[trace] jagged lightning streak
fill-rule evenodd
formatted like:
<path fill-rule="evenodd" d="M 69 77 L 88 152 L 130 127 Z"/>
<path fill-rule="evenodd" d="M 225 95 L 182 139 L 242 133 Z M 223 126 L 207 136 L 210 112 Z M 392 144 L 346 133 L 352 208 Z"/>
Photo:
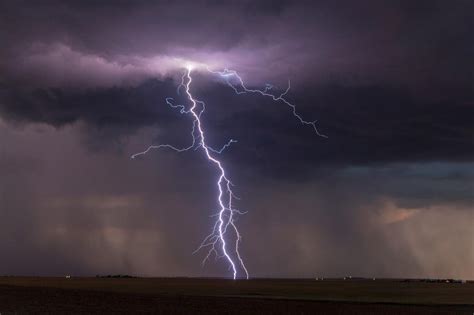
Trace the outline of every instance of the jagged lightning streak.
<path fill-rule="evenodd" d="M 238 199 L 234 194 L 232 190 L 232 183 L 229 179 L 226 173 L 222 163 L 214 154 L 220 154 L 233 143 L 238 142 L 232 139 L 219 149 L 215 149 L 209 146 L 206 142 L 205 135 L 201 120 L 201 116 L 205 109 L 205 103 L 194 98 L 190 91 L 192 80 L 191 74 L 192 70 L 192 66 L 187 66 L 177 90 L 178 94 L 181 88 L 184 88 L 186 95 L 192 105 L 187 111 L 185 105 L 175 105 L 172 98 L 167 98 L 166 102 L 170 107 L 180 109 L 180 114 L 189 114 L 193 119 L 192 132 L 191 130 L 192 142 L 188 147 L 178 148 L 169 144 L 164 144 L 153 146 L 149 146 L 145 151 L 134 154 L 131 158 L 143 155 L 154 149 L 166 148 L 179 152 L 202 149 L 210 162 L 215 165 L 219 175 L 218 179 L 216 183 L 218 190 L 217 202 L 219 206 L 219 210 L 216 216 L 218 217 L 213 227 L 212 231 L 202 242 L 195 252 L 203 248 L 210 248 L 206 256 L 203 261 L 204 264 L 212 254 L 215 254 L 216 258 L 225 257 L 229 264 L 233 272 L 233 278 L 237 279 L 237 270 L 242 268 L 248 280 L 249 274 L 239 251 L 239 244 L 241 240 L 241 236 L 235 223 L 236 216 L 244 213 L 234 208 L 232 203 L 233 199 Z M 224 78 L 226 82 L 237 94 L 250 93 L 257 93 L 263 96 L 271 97 L 275 101 L 281 101 L 292 108 L 293 115 L 303 124 L 312 126 L 318 136 L 327 137 L 320 133 L 316 127 L 316 121 L 306 121 L 296 112 L 296 106 L 289 102 L 284 97 L 288 92 L 290 88 L 290 81 L 288 87 L 283 93 L 277 96 L 268 92 L 274 87 L 267 84 L 264 90 L 251 89 L 247 88 L 242 79 L 235 70 L 213 71 L 207 68 L 210 73 L 219 75 Z M 226 238 L 229 228 L 235 233 L 234 254 L 229 253 Z M 230 81 L 233 79 L 237 81 L 237 85 Z M 199 110 L 198 103 L 201 107 Z M 222 252 L 221 256 L 218 251 Z"/>
<path fill-rule="evenodd" d="M 281 101 L 292 109 L 293 114 L 302 124 L 311 126 L 314 130 L 317 135 L 326 138 L 328 137 L 320 132 L 316 126 L 317 120 L 311 121 L 307 121 L 303 119 L 301 115 L 297 111 L 295 105 L 290 102 L 284 97 L 289 91 L 291 87 L 291 83 L 288 79 L 288 85 L 285 91 L 278 96 L 274 94 L 268 93 L 274 87 L 270 84 L 266 84 L 265 89 L 261 90 L 257 89 L 248 89 L 243 80 L 238 73 L 234 70 L 225 69 L 222 71 L 213 71 L 207 67 L 207 71 L 214 74 L 217 74 L 224 78 L 228 86 L 230 86 L 237 94 L 252 93 L 256 93 L 265 96 L 269 97 L 275 101 Z M 237 80 L 237 84 L 232 84 L 231 79 Z"/>
<path fill-rule="evenodd" d="M 148 147 L 145 151 L 134 154 L 132 158 L 148 153 L 152 149 L 166 148 L 171 149 L 177 152 L 182 152 L 190 150 L 194 148 L 196 150 L 200 148 L 205 152 L 207 159 L 215 165 L 218 171 L 219 175 L 217 182 L 218 193 L 217 202 L 219 206 L 218 218 L 211 234 L 205 238 L 199 247 L 198 250 L 204 247 L 211 247 L 204 261 L 205 262 L 213 252 L 218 258 L 217 244 L 221 245 L 222 256 L 226 258 L 232 268 L 233 274 L 233 278 L 236 279 L 238 267 L 232 258 L 227 248 L 226 235 L 230 226 L 235 234 L 235 252 L 240 268 L 244 270 L 247 280 L 249 275 L 238 248 L 241 236 L 235 224 L 234 215 L 243 213 L 233 208 L 232 201 L 235 197 L 231 188 L 232 184 L 227 175 L 221 161 L 216 158 L 215 154 L 219 154 L 236 141 L 232 139 L 219 150 L 214 149 L 207 145 L 203 128 L 201 121 L 201 116 L 205 109 L 205 103 L 197 100 L 193 97 L 190 91 L 190 86 L 192 82 L 191 72 L 193 67 L 188 67 L 182 78 L 180 87 L 183 85 L 187 96 L 192 105 L 188 111 L 183 105 L 174 105 L 171 98 L 166 99 L 168 105 L 174 108 L 179 108 L 181 114 L 189 114 L 193 118 L 192 137 L 192 142 L 190 146 L 183 148 L 178 148 L 172 145 L 166 144 Z M 198 104 L 202 106 L 198 110 Z"/>

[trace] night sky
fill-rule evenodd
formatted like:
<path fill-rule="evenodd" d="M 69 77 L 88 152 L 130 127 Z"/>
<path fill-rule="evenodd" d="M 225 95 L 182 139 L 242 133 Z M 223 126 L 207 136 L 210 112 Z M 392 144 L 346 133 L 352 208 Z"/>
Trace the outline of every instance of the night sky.
<path fill-rule="evenodd" d="M 329 138 L 320 137 L 296 119 L 287 105 L 255 94 L 236 95 L 220 77 L 201 70 L 193 71 L 192 95 L 208 104 L 202 119 L 210 145 L 219 147 L 231 139 L 239 140 L 220 156 L 235 186 L 239 209 L 246 212 L 237 222 L 242 235 L 241 252 L 252 277 L 295 277 L 332 276 L 474 278 L 474 150 L 473 41 L 474 1 L 469 1 L 198 1 L 0 1 L 0 275 L 87 275 L 120 273 L 148 276 L 230 276 L 226 262 L 222 259 L 201 265 L 206 252 L 192 253 L 212 229 L 216 205 L 216 172 L 199 150 L 180 154 L 159 149 L 133 160 L 129 157 L 153 144 L 168 143 L 183 147 L 190 143 L 191 120 L 166 104 L 166 96 L 186 104 L 185 96 L 176 92 L 187 61 L 205 64 L 218 71 L 227 67 L 238 71 L 250 88 L 261 88 L 271 82 L 277 95 L 285 90 L 289 79 L 292 87 L 287 96 L 306 120 L 318 120 L 318 129 Z"/>

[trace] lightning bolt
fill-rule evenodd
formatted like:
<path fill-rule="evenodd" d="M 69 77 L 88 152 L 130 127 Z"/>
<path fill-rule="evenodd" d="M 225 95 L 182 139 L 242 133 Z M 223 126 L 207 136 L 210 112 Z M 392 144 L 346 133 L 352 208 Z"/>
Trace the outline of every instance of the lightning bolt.
<path fill-rule="evenodd" d="M 144 151 L 133 154 L 131 158 L 146 154 L 151 150 L 164 148 L 179 152 L 202 149 L 210 163 L 214 165 L 218 174 L 216 185 L 218 190 L 217 201 L 219 209 L 216 215 L 217 219 L 210 234 L 206 236 L 194 253 L 204 248 L 209 248 L 208 252 L 204 259 L 203 264 L 214 254 L 216 258 L 225 258 L 233 272 L 233 279 L 237 278 L 238 270 L 243 270 L 245 277 L 249 279 L 249 274 L 239 250 L 239 245 L 242 238 L 236 224 L 236 218 L 245 213 L 233 207 L 233 200 L 238 199 L 234 194 L 232 189 L 233 185 L 226 172 L 222 163 L 218 158 L 219 154 L 238 140 L 231 139 L 219 149 L 213 148 L 207 144 L 201 118 L 205 110 L 205 103 L 194 98 L 190 91 L 192 80 L 193 65 L 187 65 L 177 90 L 178 94 L 181 88 L 185 90 L 187 98 L 192 105 L 188 110 L 185 105 L 176 105 L 173 98 L 166 98 L 166 102 L 171 108 L 178 109 L 180 113 L 191 116 L 193 121 L 191 133 L 192 142 L 189 146 L 181 148 L 168 144 L 152 145 Z M 286 100 L 285 95 L 290 91 L 290 80 L 286 90 L 278 96 L 269 92 L 274 87 L 268 83 L 263 90 L 247 88 L 242 78 L 233 70 L 213 71 L 207 67 L 208 72 L 222 77 L 225 81 L 237 94 L 254 93 L 269 97 L 277 102 L 281 101 L 292 109 L 292 113 L 302 124 L 311 126 L 318 136 L 327 137 L 319 132 L 316 126 L 316 121 L 306 121 L 296 112 L 296 106 Z M 232 233 L 235 240 L 231 252 L 230 243 L 228 236 Z"/>
<path fill-rule="evenodd" d="M 230 87 L 234 90 L 236 94 L 253 93 L 259 94 L 263 96 L 269 97 L 275 102 L 281 101 L 292 109 L 293 114 L 302 124 L 311 126 L 316 134 L 324 138 L 328 138 L 325 134 L 320 133 L 316 125 L 317 120 L 311 121 L 304 120 L 301 115 L 297 111 L 295 105 L 288 101 L 285 97 L 291 89 L 291 83 L 288 79 L 288 85 L 285 91 L 278 96 L 274 94 L 268 93 L 273 89 L 273 85 L 269 84 L 265 84 L 265 89 L 261 90 L 257 89 L 248 89 L 243 80 L 238 73 L 234 70 L 225 69 L 222 71 L 213 71 L 207 67 L 207 71 L 214 74 L 220 75 Z"/>

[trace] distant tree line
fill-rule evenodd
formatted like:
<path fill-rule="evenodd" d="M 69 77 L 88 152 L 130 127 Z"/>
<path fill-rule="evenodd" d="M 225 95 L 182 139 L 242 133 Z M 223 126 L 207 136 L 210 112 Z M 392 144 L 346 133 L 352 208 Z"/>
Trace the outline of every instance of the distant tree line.
<path fill-rule="evenodd" d="M 96 278 L 138 278 L 135 276 L 127 275 L 117 274 L 115 275 L 96 275 Z"/>

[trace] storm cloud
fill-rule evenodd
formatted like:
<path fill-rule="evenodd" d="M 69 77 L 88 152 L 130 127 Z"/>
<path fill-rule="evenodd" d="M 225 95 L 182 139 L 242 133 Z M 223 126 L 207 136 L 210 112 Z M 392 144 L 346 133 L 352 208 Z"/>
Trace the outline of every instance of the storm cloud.
<path fill-rule="evenodd" d="M 214 205 L 212 179 L 216 176 L 199 151 L 182 154 L 158 150 L 133 161 L 129 156 L 153 144 L 166 143 L 184 146 L 190 143 L 191 120 L 166 104 L 165 97 L 173 97 L 176 103 L 187 104 L 186 98 L 176 90 L 187 62 L 208 65 L 211 69 L 235 68 L 252 88 L 260 88 L 271 82 L 274 94 L 282 93 L 291 79 L 291 88 L 287 96 L 306 120 L 317 120 L 319 130 L 329 138 L 318 137 L 311 128 L 300 124 L 287 105 L 251 93 L 236 95 L 221 78 L 200 68 L 193 73 L 193 95 L 207 104 L 203 119 L 209 143 L 217 148 L 231 139 L 239 140 L 221 155 L 239 194 L 238 208 L 249 211 L 238 222 L 243 235 L 242 251 L 252 276 L 331 276 L 349 275 L 407 277 L 450 277 L 473 278 L 473 121 L 474 114 L 472 25 L 474 8 L 471 1 L 424 1 L 336 3 L 308 1 L 219 2 L 207 1 L 103 1 L 99 3 L 78 1 L 1 1 L 0 6 L 0 200 L 0 248 L 5 255 L 0 274 L 67 274 L 125 273 L 165 276 L 220 276 L 226 273 L 225 264 L 218 261 L 201 268 L 202 254 L 191 254 L 210 230 Z"/>

